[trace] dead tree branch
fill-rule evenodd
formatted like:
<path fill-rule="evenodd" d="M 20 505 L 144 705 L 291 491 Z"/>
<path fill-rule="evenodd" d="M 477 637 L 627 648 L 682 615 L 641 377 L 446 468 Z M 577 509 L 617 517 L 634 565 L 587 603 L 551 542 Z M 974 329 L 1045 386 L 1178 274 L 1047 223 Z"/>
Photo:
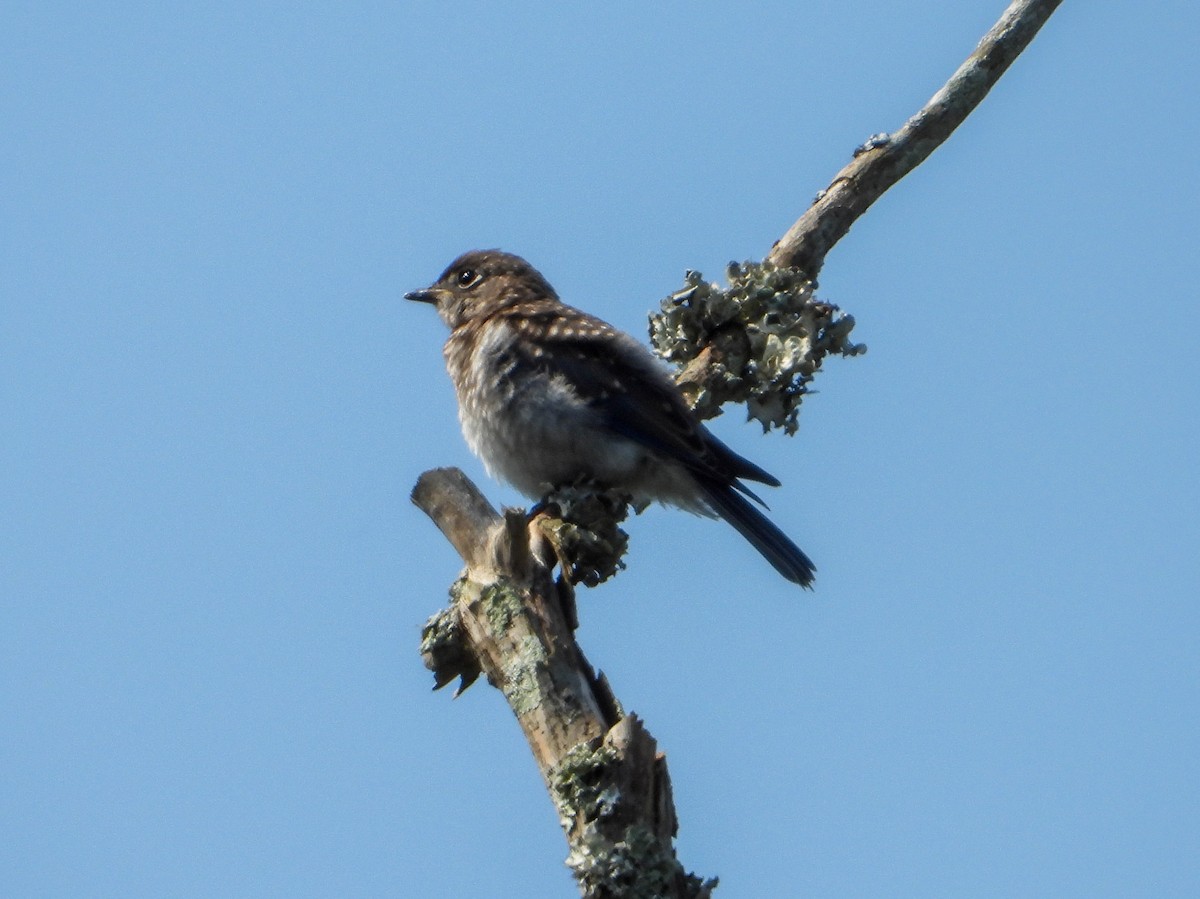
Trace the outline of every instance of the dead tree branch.
<path fill-rule="evenodd" d="M 529 519 L 520 509 L 498 514 L 472 483 L 457 469 L 439 469 L 422 474 L 412 494 L 413 501 L 432 518 L 464 560 L 467 568 L 451 590 L 452 604 L 429 620 L 423 632 L 421 650 L 438 688 L 458 678 L 461 692 L 481 674 L 504 695 L 522 728 L 557 809 L 570 846 L 569 862 L 585 899 L 617 899 L 629 896 L 706 897 L 717 884 L 687 873 L 675 857 L 673 842 L 677 824 L 665 759 L 637 716 L 625 714 L 602 675 L 596 674 L 576 642 L 573 587 L 552 574 L 559 550 L 546 536 L 559 532 L 541 514 Z M 827 253 L 876 199 L 930 154 L 969 115 L 1062 0 L 1016 0 L 942 89 L 897 132 L 870 140 L 771 250 L 763 268 L 768 281 L 781 269 L 797 268 L 810 283 L 822 266 Z M 720 366 L 738 354 L 714 345 L 681 375 L 681 383 L 693 398 L 710 389 L 695 371 L 718 357 Z M 787 427 L 789 406 L 762 415 Z M 852 346 L 834 342 L 822 350 L 853 354 Z M 804 291 L 770 282 L 767 291 Z M 831 317 L 824 329 L 839 327 Z"/>
<path fill-rule="evenodd" d="M 926 159 L 981 102 L 1005 71 L 1030 42 L 1062 0 L 1015 0 L 945 85 L 895 133 L 874 136 L 855 151 L 854 159 L 842 169 L 802 216 L 774 246 L 766 260 L 780 268 L 798 268 L 815 281 L 831 248 L 846 234 L 852 225 L 883 193 Z"/>
<path fill-rule="evenodd" d="M 673 843 L 677 825 L 665 760 L 638 717 L 624 714 L 603 677 L 595 673 L 574 638 L 572 587 L 551 577 L 554 557 L 538 521 L 515 509 L 500 515 L 458 469 L 439 469 L 423 473 L 412 494 L 413 501 L 435 521 L 466 563 L 466 570 L 452 588 L 453 604 L 430 620 L 423 631 L 422 654 L 439 687 L 458 677 L 464 689 L 481 673 L 503 693 L 519 722 L 554 801 L 571 848 L 568 860 L 585 897 L 612 899 L 625 896 L 706 897 L 715 884 L 686 873 L 675 858 Z"/>

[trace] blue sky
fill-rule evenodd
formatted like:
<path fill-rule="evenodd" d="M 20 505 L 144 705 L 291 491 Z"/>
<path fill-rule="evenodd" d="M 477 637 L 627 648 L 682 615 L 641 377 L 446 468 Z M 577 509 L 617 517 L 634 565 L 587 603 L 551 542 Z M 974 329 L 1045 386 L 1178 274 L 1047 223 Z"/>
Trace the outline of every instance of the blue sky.
<path fill-rule="evenodd" d="M 399 300 L 468 247 L 500 246 L 529 257 L 568 300 L 634 333 L 690 267 L 717 278 L 728 260 L 760 258 L 867 135 L 896 128 L 938 88 L 1002 11 L 1003 0 L 832 4 L 131 4 L 8 4 L 0 15 L 0 235 L 0 771 L 0 893 L 15 896 L 291 896 L 552 897 L 573 895 L 561 832 L 511 713 L 483 683 L 458 700 L 433 692 L 416 650 L 421 622 L 444 603 L 459 560 L 407 496 L 421 470 L 458 464 L 500 504 L 521 500 L 487 478 L 460 438 L 432 311 Z M 1198 208 L 1195 5 L 1067 2 L 963 129 L 865 216 L 828 258 L 820 293 L 855 314 L 868 355 L 829 363 L 792 439 L 762 436 L 735 411 L 716 424 L 722 437 L 784 480 L 769 496 L 774 516 L 820 567 L 815 595 L 785 584 L 726 526 L 655 508 L 632 522 L 629 570 L 581 599 L 581 645 L 669 753 L 685 865 L 722 879 L 721 896 L 1191 896 L 1200 893 L 1200 662 L 1200 533 L 1198 308 L 1193 258 Z"/>

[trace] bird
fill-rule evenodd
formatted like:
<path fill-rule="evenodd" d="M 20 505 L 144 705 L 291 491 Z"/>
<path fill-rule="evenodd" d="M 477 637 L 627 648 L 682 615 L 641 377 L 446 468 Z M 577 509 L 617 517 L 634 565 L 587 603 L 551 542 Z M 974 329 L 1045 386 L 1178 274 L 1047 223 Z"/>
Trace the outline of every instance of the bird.
<path fill-rule="evenodd" d="M 754 505 L 766 506 L 742 481 L 779 486 L 781 481 L 727 447 L 698 419 L 667 372 L 648 349 L 631 336 L 596 317 L 562 302 L 545 277 L 522 257 L 498 250 L 472 250 L 456 258 L 429 287 L 405 293 L 405 299 L 431 304 L 450 331 L 442 353 L 456 393 L 463 436 L 491 476 L 510 484 L 530 499 L 541 500 L 553 489 L 585 480 L 629 494 L 637 505 L 654 501 L 729 523 L 787 580 L 811 590 L 816 569 L 807 555 Z"/>

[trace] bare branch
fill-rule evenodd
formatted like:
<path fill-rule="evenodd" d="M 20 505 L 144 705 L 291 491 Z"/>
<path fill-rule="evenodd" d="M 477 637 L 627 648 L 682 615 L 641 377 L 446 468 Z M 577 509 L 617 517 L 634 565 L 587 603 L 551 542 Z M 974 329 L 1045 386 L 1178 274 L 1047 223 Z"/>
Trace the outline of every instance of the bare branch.
<path fill-rule="evenodd" d="M 857 150 L 854 159 L 840 171 L 807 211 L 774 246 L 766 260 L 781 268 L 796 267 L 815 280 L 830 249 L 843 237 L 861 214 L 893 185 L 926 159 L 976 107 L 1019 54 L 1023 51 L 1062 0 L 1015 0 L 970 56 L 928 103 L 893 134 L 876 136 Z"/>
<path fill-rule="evenodd" d="M 484 552 L 489 536 L 500 522 L 500 516 L 474 484 L 458 468 L 440 468 L 422 474 L 412 492 L 412 501 L 432 519 L 469 567 L 480 568 L 485 564 L 486 556 Z"/>
<path fill-rule="evenodd" d="M 500 516 L 467 478 L 456 469 L 440 469 L 422 474 L 412 499 L 433 519 L 468 565 L 452 589 L 453 604 L 429 620 L 422 637 L 422 653 L 438 688 L 460 677 L 463 690 L 482 673 L 503 693 L 525 734 L 558 811 L 570 846 L 569 864 L 586 899 L 638 896 L 707 897 L 716 884 L 686 873 L 673 853 L 676 819 L 665 759 L 638 718 L 624 713 L 605 679 L 591 668 L 576 641 L 571 585 L 551 575 L 562 541 L 551 547 L 546 535 L 561 535 L 563 527 L 513 509 Z M 812 287 L 784 284 L 781 269 L 797 268 L 814 281 L 828 252 L 857 218 L 886 190 L 930 155 L 970 113 L 1062 0 L 1016 0 L 949 82 L 896 133 L 871 140 L 770 252 L 761 275 L 772 283 L 755 284 L 755 297 L 769 304 L 784 293 L 808 296 Z M 819 350 L 850 355 L 862 350 L 846 339 L 854 321 L 814 307 L 811 314 L 824 316 L 817 324 L 804 320 L 802 329 Z M 713 358 L 735 357 L 742 349 L 709 342 L 679 378 L 693 400 L 712 387 Z M 787 423 L 791 409 L 764 410 L 760 420 Z M 610 570 L 588 563 L 598 581 Z M 796 354 L 785 340 L 775 351 Z M 687 304 L 696 298 L 690 294 L 671 298 Z M 725 381 L 736 381 L 740 374 L 725 372 Z M 613 534 L 599 543 L 620 544 Z M 797 399 L 806 381 L 794 385 Z M 664 326 L 660 338 L 675 333 Z M 782 314 L 774 307 L 763 315 Z"/>
<path fill-rule="evenodd" d="M 575 640 L 571 621 L 569 586 L 551 578 L 554 555 L 537 520 L 529 521 L 520 509 L 498 515 L 474 485 L 458 469 L 437 469 L 421 475 L 412 500 L 432 518 L 467 563 L 467 570 L 452 589 L 453 605 L 432 618 L 423 633 L 422 651 L 439 687 L 460 676 L 465 688 L 480 672 L 504 694 L 522 729 L 557 808 L 570 845 L 569 863 L 585 897 L 596 899 L 640 895 L 696 899 L 708 895 L 716 881 L 704 882 L 683 870 L 673 853 L 676 819 L 665 760 L 637 716 L 624 714 L 606 681 L 594 672 Z"/>

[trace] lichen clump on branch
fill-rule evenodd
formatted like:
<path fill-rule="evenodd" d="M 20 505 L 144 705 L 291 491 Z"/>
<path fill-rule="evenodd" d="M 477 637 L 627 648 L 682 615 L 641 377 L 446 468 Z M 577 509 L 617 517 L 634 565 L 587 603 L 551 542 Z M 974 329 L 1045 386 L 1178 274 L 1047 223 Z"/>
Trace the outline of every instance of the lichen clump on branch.
<path fill-rule="evenodd" d="M 728 289 L 706 281 L 699 272 L 687 271 L 684 288 L 661 301 L 662 312 L 650 316 L 650 338 L 659 355 L 682 368 L 677 381 L 700 418 L 715 418 L 725 402 L 745 403 L 750 417 L 759 421 L 765 430 L 782 427 L 789 436 L 798 430 L 798 405 L 826 355 L 833 353 L 845 356 L 860 355 L 867 347 L 848 340 L 855 320 L 836 306 L 816 300 L 813 283 L 798 270 L 777 268 L 769 263 L 730 263 L 727 269 Z"/>
<path fill-rule="evenodd" d="M 562 486 L 551 492 L 542 502 L 548 512 L 539 519 L 539 525 L 555 546 L 564 574 L 569 582 L 594 587 L 610 578 L 626 566 L 622 560 L 628 544 L 628 535 L 620 526 L 628 514 L 631 498 L 620 490 L 604 489 L 589 480 Z M 632 508 L 639 513 L 645 508 L 643 504 Z"/>

